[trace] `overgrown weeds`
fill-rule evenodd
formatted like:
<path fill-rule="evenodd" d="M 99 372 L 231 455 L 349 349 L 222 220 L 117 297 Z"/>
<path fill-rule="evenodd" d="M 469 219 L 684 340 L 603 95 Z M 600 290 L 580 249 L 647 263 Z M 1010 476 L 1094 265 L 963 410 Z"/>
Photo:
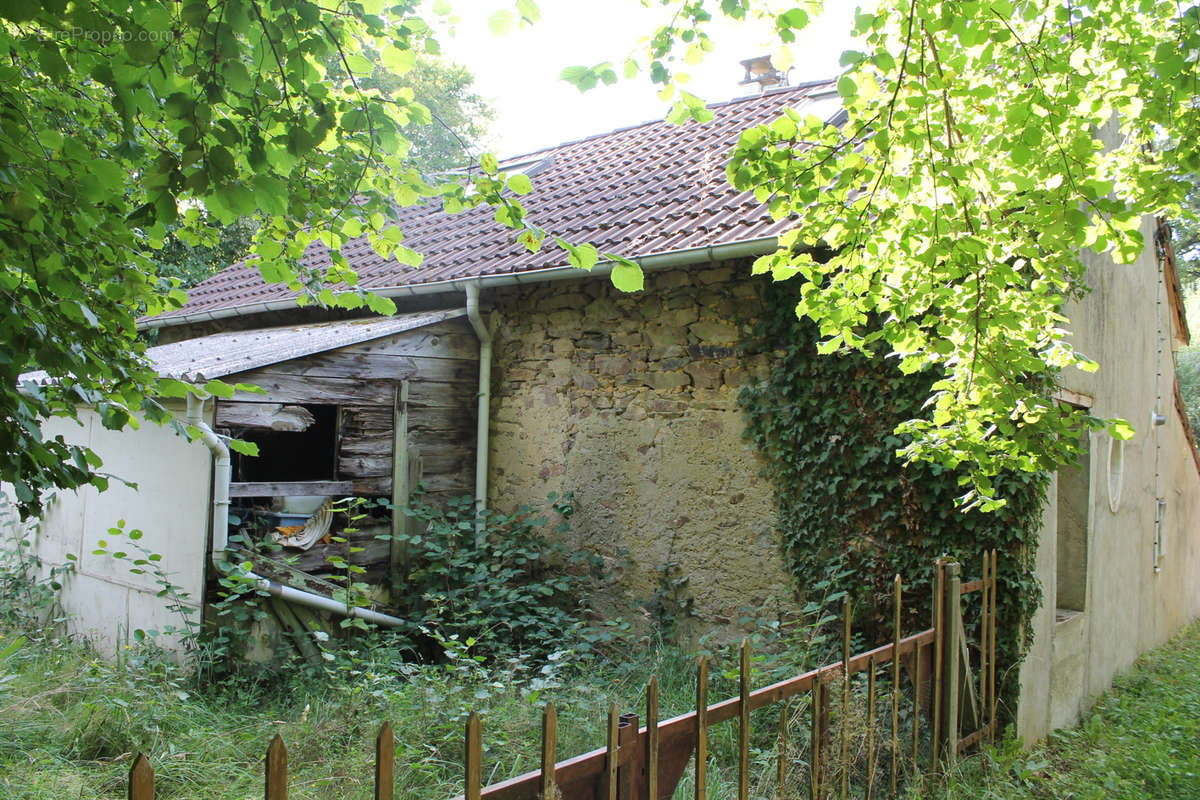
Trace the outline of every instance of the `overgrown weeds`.
<path fill-rule="evenodd" d="M 962 767 L 941 784 L 928 779 L 909 788 L 909 800 L 1021 800 L 1025 798 L 1073 798 L 1077 800 L 1159 800 L 1200 797 L 1200 624 L 1194 624 L 1168 644 L 1143 656 L 1133 669 L 1117 678 L 1112 689 L 1100 698 L 1077 726 L 1055 732 L 1046 743 L 1028 751 L 1010 738 L 981 755 L 964 761 Z"/>
<path fill-rule="evenodd" d="M 515 652 L 484 665 L 451 649 L 439 663 L 413 664 L 382 643 L 361 647 L 355 668 L 320 676 L 299 670 L 264 681 L 236 675 L 220 682 L 196 685 L 191 674 L 168 659 L 155 657 L 148 643 L 134 646 L 119 665 L 101 658 L 83 642 L 33 634 L 0 668 L 10 677 L 0 685 L 0 718 L 6 722 L 0 740 L 0 796 L 37 800 L 120 797 L 132 755 L 144 750 L 156 769 L 160 797 L 244 800 L 261 792 L 261 760 L 271 736 L 280 732 L 289 746 L 290 798 L 370 798 L 374 736 L 381 721 L 391 720 L 396 731 L 397 797 L 433 799 L 461 793 L 462 730 L 468 712 L 478 710 L 484 721 L 485 781 L 497 781 L 536 768 L 541 707 L 552 701 L 559 710 L 559 752 L 568 755 L 604 745 L 603 713 L 613 701 L 623 710 L 637 710 L 644 704 L 643 687 L 651 673 L 659 677 L 664 718 L 695 707 L 695 654 L 661 642 L 626 642 L 628 658 L 580 658 L 569 652 L 552 653 L 542 660 Z M 712 738 L 717 787 L 736 779 L 729 769 L 737 736 L 727 724 Z M 736 694 L 732 651 L 714 650 L 711 698 Z M 773 735 L 764 721 L 762 741 L 754 743 L 764 777 L 768 774 Z M 764 660 L 759 685 L 780 665 Z M 0 648 L 18 634 L 6 628 Z"/>

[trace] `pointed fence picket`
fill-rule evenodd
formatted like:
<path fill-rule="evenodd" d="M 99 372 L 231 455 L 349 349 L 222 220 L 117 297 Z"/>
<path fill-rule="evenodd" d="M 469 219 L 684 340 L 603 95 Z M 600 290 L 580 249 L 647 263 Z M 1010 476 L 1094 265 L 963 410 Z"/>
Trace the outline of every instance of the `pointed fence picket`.
<path fill-rule="evenodd" d="M 640 727 L 637 714 L 621 714 L 615 703 L 608 708 L 606 747 L 557 761 L 557 712 L 552 704 L 543 709 L 540 769 L 496 784 L 482 786 L 483 720 L 473 711 L 466 722 L 463 768 L 464 793 L 454 800 L 669 800 L 692 763 L 695 800 L 705 800 L 708 790 L 709 728 L 737 718 L 737 798 L 749 800 L 751 712 L 779 703 L 775 796 L 780 799 L 800 796 L 790 786 L 807 786 L 809 800 L 824 800 L 835 790 L 839 800 L 859 795 L 869 800 L 880 790 L 895 798 L 906 774 L 952 766 L 961 751 L 996 736 L 997 555 L 994 549 L 983 556 L 981 578 L 963 583 L 959 563 L 944 559 L 936 564 L 932 628 L 902 636 L 903 582 L 899 575 L 893 580 L 893 641 L 862 654 L 851 654 L 853 604 L 848 597 L 842 610 L 842 660 L 754 690 L 751 684 L 751 649 L 747 640 L 739 648 L 739 695 L 710 705 L 707 657 L 696 660 L 696 710 L 660 721 L 658 683 L 652 676 L 646 687 L 646 724 Z M 374 800 L 393 800 L 395 741 L 391 723 L 383 723 L 376 738 Z M 287 800 L 287 747 L 278 733 L 269 744 L 264 761 L 264 800 Z M 129 769 L 127 800 L 155 800 L 154 772 L 146 755 L 139 753 Z M 963 595 L 981 593 L 977 646 L 969 646 L 963 619 Z M 911 746 L 901 741 L 902 664 L 907 665 Z M 853 731 L 855 676 L 865 672 L 863 726 L 861 733 Z M 877 705 L 881 669 L 886 676 L 891 712 L 881 732 Z M 803 741 L 789 734 L 806 709 L 810 731 L 806 753 L 796 751 Z M 922 762 L 921 714 L 928 710 L 928 757 Z M 841 698 L 834 716 L 831 692 L 840 681 Z M 978 671 L 971 668 L 971 650 L 978 651 Z M 838 747 L 833 747 L 835 722 Z"/>

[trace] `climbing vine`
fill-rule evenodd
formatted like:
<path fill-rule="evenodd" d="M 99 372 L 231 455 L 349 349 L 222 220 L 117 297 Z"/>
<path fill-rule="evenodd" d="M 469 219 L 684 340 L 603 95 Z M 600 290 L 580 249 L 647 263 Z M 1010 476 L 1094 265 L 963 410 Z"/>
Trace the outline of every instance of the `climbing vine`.
<path fill-rule="evenodd" d="M 1034 572 L 1034 557 L 1047 481 L 1045 474 L 1010 471 L 999 475 L 994 485 L 1008 502 L 995 511 L 966 510 L 954 500 L 962 491 L 960 472 L 929 462 L 903 463 L 896 453 L 907 443 L 894 431 L 900 422 L 920 416 L 934 378 L 928 371 L 905 375 L 877 347 L 872 351 L 817 355 L 818 329 L 810 320 L 797 318 L 795 292 L 789 284 L 774 284 L 765 290 L 764 307 L 753 338 L 745 343 L 747 354 L 767 354 L 772 368 L 765 379 L 742 389 L 740 401 L 747 419 L 747 434 L 764 458 L 766 475 L 774 482 L 784 560 L 800 596 L 811 586 L 832 579 L 836 598 L 847 592 L 860 610 L 856 624 L 876 640 L 890 637 L 892 580 L 896 573 L 905 577 L 906 631 L 928 626 L 935 558 L 946 554 L 964 564 L 964 577 L 978 577 L 984 551 L 995 547 L 1000 555 L 999 651 L 1005 663 L 1015 664 L 1027 644 L 1019 634 L 1041 601 L 1041 590 Z"/>

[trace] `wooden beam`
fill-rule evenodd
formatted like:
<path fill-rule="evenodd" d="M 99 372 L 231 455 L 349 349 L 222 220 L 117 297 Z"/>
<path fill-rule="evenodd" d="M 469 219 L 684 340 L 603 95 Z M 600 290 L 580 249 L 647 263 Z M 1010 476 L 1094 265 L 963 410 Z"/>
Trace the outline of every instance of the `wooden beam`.
<path fill-rule="evenodd" d="M 409 381 L 404 379 L 396 391 L 393 412 L 392 461 L 392 492 L 391 537 L 389 560 L 393 599 L 398 598 L 401 586 L 407 574 L 408 550 L 406 542 L 401 540 L 404 529 L 405 516 L 403 510 L 407 504 L 412 488 L 409 484 L 408 407 Z"/>
<path fill-rule="evenodd" d="M 1059 387 L 1052 395 L 1053 399 L 1080 408 L 1088 409 L 1092 408 L 1094 402 L 1092 397 L 1088 395 Z"/>
<path fill-rule="evenodd" d="M 331 351 L 303 358 L 280 363 L 261 368 L 261 373 L 280 375 L 299 375 L 317 377 L 395 380 L 412 379 L 452 382 L 470 380 L 477 372 L 477 359 L 457 359 L 361 353 L 350 351 Z"/>
<path fill-rule="evenodd" d="M 282 431 L 287 432 L 303 432 L 315 422 L 315 416 L 307 409 L 298 405 L 285 405 L 278 403 L 248 403 L 225 401 L 219 401 L 216 406 L 215 417 L 215 426 L 221 428 Z"/>
<path fill-rule="evenodd" d="M 269 482 L 235 482 L 230 484 L 230 497 L 275 497 L 321 495 L 337 497 L 387 495 L 390 489 L 390 481 L 385 477 L 368 477 L 351 480 L 335 481 Z"/>

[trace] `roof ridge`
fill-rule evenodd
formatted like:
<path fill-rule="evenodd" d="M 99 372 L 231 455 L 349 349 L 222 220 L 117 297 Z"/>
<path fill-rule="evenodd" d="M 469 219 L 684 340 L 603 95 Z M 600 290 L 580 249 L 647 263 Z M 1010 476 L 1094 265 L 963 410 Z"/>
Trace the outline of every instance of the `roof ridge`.
<path fill-rule="evenodd" d="M 666 122 L 665 116 L 616 128 L 561 142 L 538 149 L 514 154 L 498 159 L 502 165 L 507 162 L 530 159 L 543 154 L 548 155 L 563 148 L 622 133 Z M 707 103 L 705 107 L 711 110 L 746 102 L 754 101 L 786 94 L 790 91 L 809 89 L 825 84 L 834 85 L 834 78 L 807 81 L 783 87 L 777 87 L 761 93 Z"/>

